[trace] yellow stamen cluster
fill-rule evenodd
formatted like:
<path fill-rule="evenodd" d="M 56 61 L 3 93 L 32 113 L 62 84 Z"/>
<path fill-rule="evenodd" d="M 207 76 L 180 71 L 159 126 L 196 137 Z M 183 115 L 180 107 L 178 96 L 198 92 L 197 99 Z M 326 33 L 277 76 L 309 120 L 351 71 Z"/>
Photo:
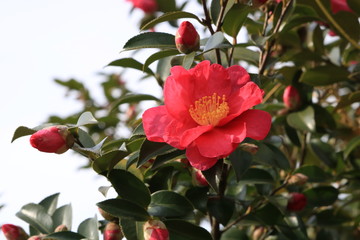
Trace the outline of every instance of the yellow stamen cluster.
<path fill-rule="evenodd" d="M 214 93 L 210 96 L 205 96 L 196 101 L 195 101 L 194 105 L 190 106 L 189 112 L 194 121 L 200 125 L 209 125 L 216 126 L 220 121 L 222 119 L 228 115 L 229 111 L 229 107 L 226 101 L 225 94 L 221 97 Z"/>

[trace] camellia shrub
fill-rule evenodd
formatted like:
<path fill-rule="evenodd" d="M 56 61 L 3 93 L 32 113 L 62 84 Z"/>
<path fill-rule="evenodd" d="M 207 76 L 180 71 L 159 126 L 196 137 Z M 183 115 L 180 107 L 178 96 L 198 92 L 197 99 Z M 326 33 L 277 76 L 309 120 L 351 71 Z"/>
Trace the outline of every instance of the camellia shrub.
<path fill-rule="evenodd" d="M 16 215 L 30 225 L 29 233 L 20 230 L 14 225 L 3 225 L 3 231 L 8 239 L 21 239 L 9 236 L 27 234 L 34 239 L 94 239 L 165 240 L 291 239 L 335 240 L 360 238 L 360 116 L 360 27 L 359 23 L 360 5 L 358 0 L 208 0 L 188 1 L 162 0 L 131 0 L 135 11 L 142 11 L 144 15 L 139 21 L 140 33 L 123 44 L 123 51 L 134 51 L 134 57 L 119 58 L 107 65 L 120 68 L 118 73 L 106 76 L 102 86 L 107 104 L 98 104 L 84 84 L 73 79 L 56 81 L 59 85 L 77 93 L 84 106 L 82 111 L 64 118 L 51 116 L 46 124 L 33 128 L 21 126 L 14 133 L 13 141 L 20 137 L 31 135 L 29 143 L 40 151 L 60 154 L 68 150 L 73 150 L 89 160 L 86 167 L 108 179 L 118 196 L 114 198 L 107 197 L 107 186 L 99 188 L 106 198 L 97 204 L 101 218 L 85 219 L 76 230 L 71 228 L 71 205 L 56 207 L 58 194 L 47 197 L 42 202 L 26 204 Z M 128 89 L 126 76 L 119 73 L 123 67 L 138 70 L 139 78 L 148 78 L 163 89 L 163 97 L 158 98 L 150 94 L 133 92 Z M 152 101 L 154 107 L 144 109 L 142 101 Z M 119 134 L 125 128 L 127 134 Z"/>

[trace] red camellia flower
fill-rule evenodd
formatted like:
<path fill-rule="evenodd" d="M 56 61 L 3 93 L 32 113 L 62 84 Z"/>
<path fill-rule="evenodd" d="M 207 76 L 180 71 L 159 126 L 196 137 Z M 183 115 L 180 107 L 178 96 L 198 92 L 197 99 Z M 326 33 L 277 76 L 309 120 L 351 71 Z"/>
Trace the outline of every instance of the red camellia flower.
<path fill-rule="evenodd" d="M 199 46 L 200 38 L 198 33 L 194 27 L 190 22 L 186 21 L 185 21 L 180 24 L 180 25 L 176 33 L 175 40 L 176 46 L 179 51 L 186 54 L 198 50 L 200 45 Z"/>
<path fill-rule="evenodd" d="M 287 208 L 290 211 L 300 211 L 304 209 L 307 203 L 307 199 L 305 195 L 301 193 L 293 192 L 294 193 L 290 193 L 290 197 L 288 201 Z"/>
<path fill-rule="evenodd" d="M 209 186 L 209 184 L 206 179 L 202 172 L 200 170 L 194 169 L 193 174 L 192 172 L 193 181 L 196 186 Z"/>
<path fill-rule="evenodd" d="M 157 1 L 155 0 L 128 0 L 128 1 L 132 2 L 134 7 L 142 10 L 146 13 L 152 13 L 156 11 L 158 7 Z"/>
<path fill-rule="evenodd" d="M 259 140 L 266 138 L 271 126 L 271 117 L 269 113 L 259 110 L 249 109 L 262 102 L 263 91 L 252 81 L 245 69 L 237 65 L 225 68 L 218 64 L 212 64 L 208 61 L 203 61 L 188 71 L 180 66 L 171 67 L 171 75 L 167 78 L 164 88 L 164 99 L 165 105 L 148 109 L 143 115 L 143 125 L 148 140 L 158 142 L 165 142 L 178 149 L 186 149 L 186 156 L 192 166 L 202 171 L 210 168 L 221 158 L 228 156 L 247 137 Z"/>
<path fill-rule="evenodd" d="M 300 95 L 298 91 L 295 87 L 290 85 L 285 88 L 283 95 L 283 101 L 286 107 L 293 110 L 298 108 L 301 104 L 301 102 Z"/>
<path fill-rule="evenodd" d="M 34 133 L 30 138 L 30 142 L 33 147 L 38 149 L 39 151 L 51 153 L 55 153 L 60 154 L 66 152 L 74 143 L 74 137 L 68 132 L 68 128 L 65 126 L 53 126 L 51 127 L 45 128 Z"/>
<path fill-rule="evenodd" d="M 331 0 L 331 9 L 334 14 L 335 14 L 340 11 L 343 11 L 352 12 L 352 11 L 349 7 L 347 3 L 347 0 Z"/>
<path fill-rule="evenodd" d="M 7 240 L 24 240 L 28 239 L 28 236 L 22 228 L 18 226 L 11 224 L 5 224 L 1 226 L 1 230 L 2 230 Z"/>
<path fill-rule="evenodd" d="M 169 240 L 169 233 L 164 223 L 158 220 L 150 220 L 146 222 L 143 227 L 144 235 L 144 239 L 147 240 Z"/>

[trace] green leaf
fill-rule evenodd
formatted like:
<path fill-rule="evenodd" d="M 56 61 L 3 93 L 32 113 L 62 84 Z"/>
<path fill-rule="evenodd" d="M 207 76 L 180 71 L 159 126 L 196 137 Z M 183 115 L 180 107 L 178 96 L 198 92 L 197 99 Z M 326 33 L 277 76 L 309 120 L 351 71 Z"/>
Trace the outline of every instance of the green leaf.
<path fill-rule="evenodd" d="M 218 161 L 214 166 L 207 170 L 203 171 L 202 172 L 207 181 L 214 191 L 218 193 L 219 191 L 218 187 L 223 169 L 223 160 L 218 160 Z"/>
<path fill-rule="evenodd" d="M 315 165 L 306 165 L 302 166 L 295 171 L 295 173 L 301 173 L 307 176 L 308 178 L 308 182 L 324 182 L 330 179 L 331 175 L 327 173 L 321 168 Z"/>
<path fill-rule="evenodd" d="M 244 47 L 236 47 L 235 46 L 233 55 L 234 59 L 241 60 L 245 61 L 256 66 L 258 66 L 259 62 L 259 57 L 260 53 L 256 51 L 251 50 Z"/>
<path fill-rule="evenodd" d="M 254 157 L 256 161 L 264 163 L 271 166 L 275 166 L 281 169 L 287 170 L 290 169 L 290 164 L 287 158 L 281 150 L 280 150 L 276 147 L 270 144 L 266 143 L 259 143 L 259 148 L 257 152 Z"/>
<path fill-rule="evenodd" d="M 267 171 L 263 169 L 257 168 L 249 168 L 245 173 L 240 180 L 241 183 L 258 184 L 263 184 L 274 183 L 274 180 L 271 174 Z"/>
<path fill-rule="evenodd" d="M 185 150 L 172 149 L 174 150 L 162 155 L 158 155 L 155 159 L 155 160 L 152 166 L 152 170 L 154 170 L 162 166 L 163 166 L 163 164 L 170 160 L 172 160 L 176 158 L 184 158 L 185 156 Z"/>
<path fill-rule="evenodd" d="M 222 32 L 217 32 L 211 36 L 207 41 L 204 48 L 203 52 L 206 52 L 216 48 L 219 48 L 224 46 L 224 42 L 226 42 L 226 40 Z"/>
<path fill-rule="evenodd" d="M 208 187 L 193 187 L 189 189 L 188 189 L 185 196 L 187 197 L 194 207 L 196 209 L 206 214 L 207 210 L 207 203 L 208 197 L 207 195 L 209 190 Z"/>
<path fill-rule="evenodd" d="M 99 238 L 99 234 L 98 230 L 99 226 L 98 225 L 98 221 L 96 217 L 92 218 L 89 218 L 80 223 L 79 227 L 78 228 L 78 233 L 84 236 L 88 239 L 91 240 L 98 240 Z"/>
<path fill-rule="evenodd" d="M 358 16 L 352 13 L 344 11 L 340 11 L 334 15 L 332 15 L 337 24 L 342 28 L 345 33 L 355 42 L 359 43 L 360 31 L 360 26 L 358 20 Z M 329 24 L 338 34 L 343 36 L 345 38 L 345 34 L 342 34 L 344 33 L 336 30 L 338 29 L 334 27 L 330 21 Z"/>
<path fill-rule="evenodd" d="M 147 221 L 150 217 L 146 210 L 140 206 L 135 203 L 132 202 L 124 199 L 109 199 L 102 202 L 97 203 L 98 208 L 99 207 L 110 214 L 119 218 L 130 219 L 132 219 L 138 221 Z"/>
<path fill-rule="evenodd" d="M 229 221 L 231 218 L 233 214 L 235 209 L 235 205 L 233 200 L 225 198 L 215 198 L 217 197 L 211 198 L 211 196 L 208 200 L 207 207 L 210 215 L 215 217 L 221 224 L 225 226 Z"/>
<path fill-rule="evenodd" d="M 158 60 L 166 57 L 173 56 L 179 54 L 179 51 L 177 50 L 169 49 L 167 50 L 159 51 L 153 54 L 149 57 L 148 57 L 143 66 L 144 69 L 154 62 Z"/>
<path fill-rule="evenodd" d="M 168 12 L 151 21 L 147 23 L 143 26 L 141 26 L 141 31 L 149 29 L 153 27 L 157 24 L 163 22 L 175 20 L 183 18 L 191 18 L 196 19 L 200 24 L 201 22 L 201 21 L 198 17 L 198 16 L 192 13 L 183 11 L 177 11 L 173 12 Z"/>
<path fill-rule="evenodd" d="M 42 238 L 42 239 L 47 240 L 81 240 L 85 239 L 85 237 L 77 233 L 69 231 L 64 231 L 60 232 L 52 233 Z"/>
<path fill-rule="evenodd" d="M 125 49 L 123 50 L 132 50 L 144 48 L 171 48 L 175 49 L 176 48 L 175 43 L 175 36 L 167 33 L 155 32 L 145 32 L 147 33 L 142 33 L 133 37 L 127 41 L 123 48 Z"/>
<path fill-rule="evenodd" d="M 164 154 L 169 152 L 173 150 L 174 148 L 171 146 L 165 143 L 157 142 L 153 142 L 149 141 L 146 139 L 143 143 L 140 150 L 139 161 L 138 159 L 137 167 L 139 167 L 149 160 L 156 157 L 156 156 Z"/>
<path fill-rule="evenodd" d="M 126 146 L 127 151 L 132 152 L 130 153 L 134 152 L 139 151 L 140 148 L 142 144 L 145 139 L 145 137 L 141 137 L 143 138 L 138 138 L 133 141 L 127 143 Z"/>
<path fill-rule="evenodd" d="M 248 236 L 247 237 L 246 229 L 241 229 L 235 226 L 234 226 L 222 234 L 221 239 L 222 240 L 250 240 Z"/>
<path fill-rule="evenodd" d="M 307 197 L 308 205 L 317 207 L 326 206 L 333 204 L 337 199 L 339 194 L 338 190 L 331 186 L 321 186 L 313 188 L 307 190 L 302 193 Z"/>
<path fill-rule="evenodd" d="M 161 100 L 151 95 L 145 94 L 127 94 L 116 100 L 117 101 L 112 102 L 110 107 L 111 111 L 118 107 L 119 105 L 127 103 L 137 103 L 143 101 L 150 101 L 148 100 L 156 101 L 160 103 L 161 101 Z"/>
<path fill-rule="evenodd" d="M 127 156 L 128 156 L 129 153 L 124 151 L 119 150 L 115 150 L 107 153 L 95 159 L 92 164 L 93 168 L 97 173 L 101 173 L 107 171 L 111 171 L 118 162 L 119 162 Z"/>
<path fill-rule="evenodd" d="M 122 199 L 125 199 L 135 203 L 145 208 L 148 206 L 151 200 L 150 192 L 143 182 L 141 181 L 135 176 L 131 173 L 127 171 L 118 169 L 114 169 L 108 174 L 108 179 L 112 184 L 116 191 Z"/>
<path fill-rule="evenodd" d="M 71 204 L 70 204 L 57 208 L 52 216 L 54 228 L 63 224 L 64 225 L 66 225 L 68 229 L 71 229 L 72 223 L 72 209 Z"/>
<path fill-rule="evenodd" d="M 344 152 L 344 159 L 347 159 L 352 151 L 356 149 L 360 144 L 360 136 L 359 136 L 352 138 L 347 144 L 345 149 Z"/>
<path fill-rule="evenodd" d="M 194 61 L 194 60 L 196 53 L 197 52 L 192 52 L 188 54 L 187 54 L 184 56 L 182 66 L 186 69 L 190 69 Z"/>
<path fill-rule="evenodd" d="M 90 124 L 97 124 L 98 122 L 94 117 L 91 112 L 85 112 L 81 114 L 77 122 L 76 126 L 82 126 Z"/>
<path fill-rule="evenodd" d="M 346 0 L 348 4 L 349 7 L 356 12 L 359 16 L 360 14 L 360 2 L 357 0 Z"/>
<path fill-rule="evenodd" d="M 307 84 L 313 86 L 324 86 L 328 85 L 342 81 L 348 80 L 348 77 L 349 73 L 346 68 L 340 67 L 333 65 L 327 65 L 325 66 L 319 66 L 308 70 L 302 74 L 299 80 L 299 81 Z"/>
<path fill-rule="evenodd" d="M 319 159 L 327 165 L 332 168 L 335 168 L 337 165 L 337 160 L 335 150 L 330 144 L 323 142 L 319 139 L 312 139 L 310 143 L 311 148 L 312 150 Z"/>
<path fill-rule="evenodd" d="M 296 129 L 304 131 L 311 131 L 309 132 L 315 131 L 315 115 L 314 110 L 311 105 L 307 107 L 307 108 L 301 111 L 292 113 L 287 116 L 287 121 L 290 126 Z"/>
<path fill-rule="evenodd" d="M 157 192 L 153 193 L 151 197 L 151 202 L 148 208 L 148 213 L 153 216 L 160 217 L 183 217 L 188 215 L 193 212 L 193 207 L 187 198 L 175 192 L 162 190 Z"/>
<path fill-rule="evenodd" d="M 249 217 L 244 218 L 247 220 L 253 220 L 257 221 L 266 225 L 270 225 L 271 226 L 281 224 L 281 225 L 285 224 L 283 220 L 283 215 L 277 207 L 270 203 L 268 203 L 255 212 L 250 214 Z"/>
<path fill-rule="evenodd" d="M 352 218 L 339 212 L 338 212 L 334 209 L 325 209 L 315 214 L 316 221 L 316 225 L 319 226 L 333 226 L 335 227 L 340 226 L 346 223 L 347 222 L 351 222 L 352 220 Z"/>
<path fill-rule="evenodd" d="M 60 193 L 56 193 L 56 194 L 51 195 L 42 200 L 39 204 L 40 205 L 46 210 L 49 215 L 52 215 L 56 209 L 57 207 L 58 202 L 58 198 Z"/>
<path fill-rule="evenodd" d="M 334 111 L 338 110 L 339 109 L 346 107 L 356 102 L 360 102 L 360 91 L 355 91 L 357 92 L 353 92 L 346 95 L 341 96 L 340 99 L 340 100 L 336 107 Z"/>
<path fill-rule="evenodd" d="M 23 126 L 21 126 L 17 128 L 14 133 L 13 137 L 11 141 L 12 142 L 17 139 L 21 137 L 34 134 L 37 131 L 33 129 L 30 129 L 30 128 Z"/>
<path fill-rule="evenodd" d="M 87 132 L 80 128 L 78 128 L 77 131 L 78 137 L 80 142 L 83 146 L 85 148 L 91 148 L 95 146 L 96 145 L 94 141 L 91 137 Z"/>
<path fill-rule="evenodd" d="M 30 203 L 23 206 L 20 211 L 16 213 L 17 218 L 18 217 L 29 224 L 37 230 L 42 233 L 47 234 L 52 232 L 53 228 L 53 222 L 51 217 L 42 206 L 37 204 L 31 203 Z"/>
<path fill-rule="evenodd" d="M 133 220 L 129 219 L 122 219 L 124 218 L 120 219 L 120 223 L 121 229 L 124 235 L 127 240 L 139 240 L 138 236 L 137 235 L 137 222 Z"/>
<path fill-rule="evenodd" d="M 229 159 L 233 167 L 237 181 L 238 181 L 242 178 L 246 171 L 250 168 L 252 161 L 252 156 L 250 153 L 239 150 L 241 149 L 236 149 L 229 157 Z"/>
<path fill-rule="evenodd" d="M 203 228 L 193 224 L 186 221 L 178 220 L 165 220 L 164 222 L 169 232 L 169 236 L 171 240 L 212 240 L 212 238 L 209 232 Z"/>
<path fill-rule="evenodd" d="M 158 5 L 158 10 L 164 12 L 170 12 L 175 11 L 177 10 L 176 5 L 176 1 L 174 0 L 156 0 L 156 1 Z"/>
<path fill-rule="evenodd" d="M 247 16 L 251 10 L 251 7 L 247 5 L 239 4 L 234 4 L 230 10 L 229 10 L 224 19 L 222 27 L 223 27 L 224 32 L 234 38 L 237 36 L 246 19 L 247 19 Z"/>
<path fill-rule="evenodd" d="M 154 75 L 154 74 L 150 68 L 144 66 L 143 64 L 132 58 L 123 58 L 111 62 L 106 66 L 115 66 L 127 68 L 132 68 L 140 71 L 144 71 L 146 73 L 150 75 Z"/>
<path fill-rule="evenodd" d="M 131 138 L 135 136 L 145 136 L 145 133 L 143 128 L 143 124 L 141 122 L 134 130 L 132 133 Z"/>

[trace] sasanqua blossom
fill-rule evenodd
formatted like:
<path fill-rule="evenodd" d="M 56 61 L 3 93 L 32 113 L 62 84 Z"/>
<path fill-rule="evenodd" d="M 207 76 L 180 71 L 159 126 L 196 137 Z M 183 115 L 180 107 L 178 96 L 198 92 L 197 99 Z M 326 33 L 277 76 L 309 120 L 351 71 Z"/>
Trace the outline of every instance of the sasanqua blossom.
<path fill-rule="evenodd" d="M 157 1 L 155 0 L 127 0 L 133 3 L 134 8 L 138 8 L 142 10 L 146 13 L 152 13 L 156 11 L 158 7 Z"/>
<path fill-rule="evenodd" d="M 271 122 L 270 114 L 261 110 L 249 109 L 262 102 L 263 91 L 252 81 L 245 69 L 237 65 L 225 68 L 218 64 L 212 64 L 208 61 L 203 61 L 188 71 L 180 66 L 171 67 L 171 75 L 167 78 L 164 88 L 164 99 L 165 105 L 148 109 L 143 115 L 143 124 L 146 136 L 150 141 L 165 142 L 178 149 L 186 149 L 186 156 L 192 166 L 202 171 L 211 168 L 219 159 L 227 156 L 234 151 L 241 142 L 247 137 L 259 140 L 264 139 L 270 130 Z"/>

